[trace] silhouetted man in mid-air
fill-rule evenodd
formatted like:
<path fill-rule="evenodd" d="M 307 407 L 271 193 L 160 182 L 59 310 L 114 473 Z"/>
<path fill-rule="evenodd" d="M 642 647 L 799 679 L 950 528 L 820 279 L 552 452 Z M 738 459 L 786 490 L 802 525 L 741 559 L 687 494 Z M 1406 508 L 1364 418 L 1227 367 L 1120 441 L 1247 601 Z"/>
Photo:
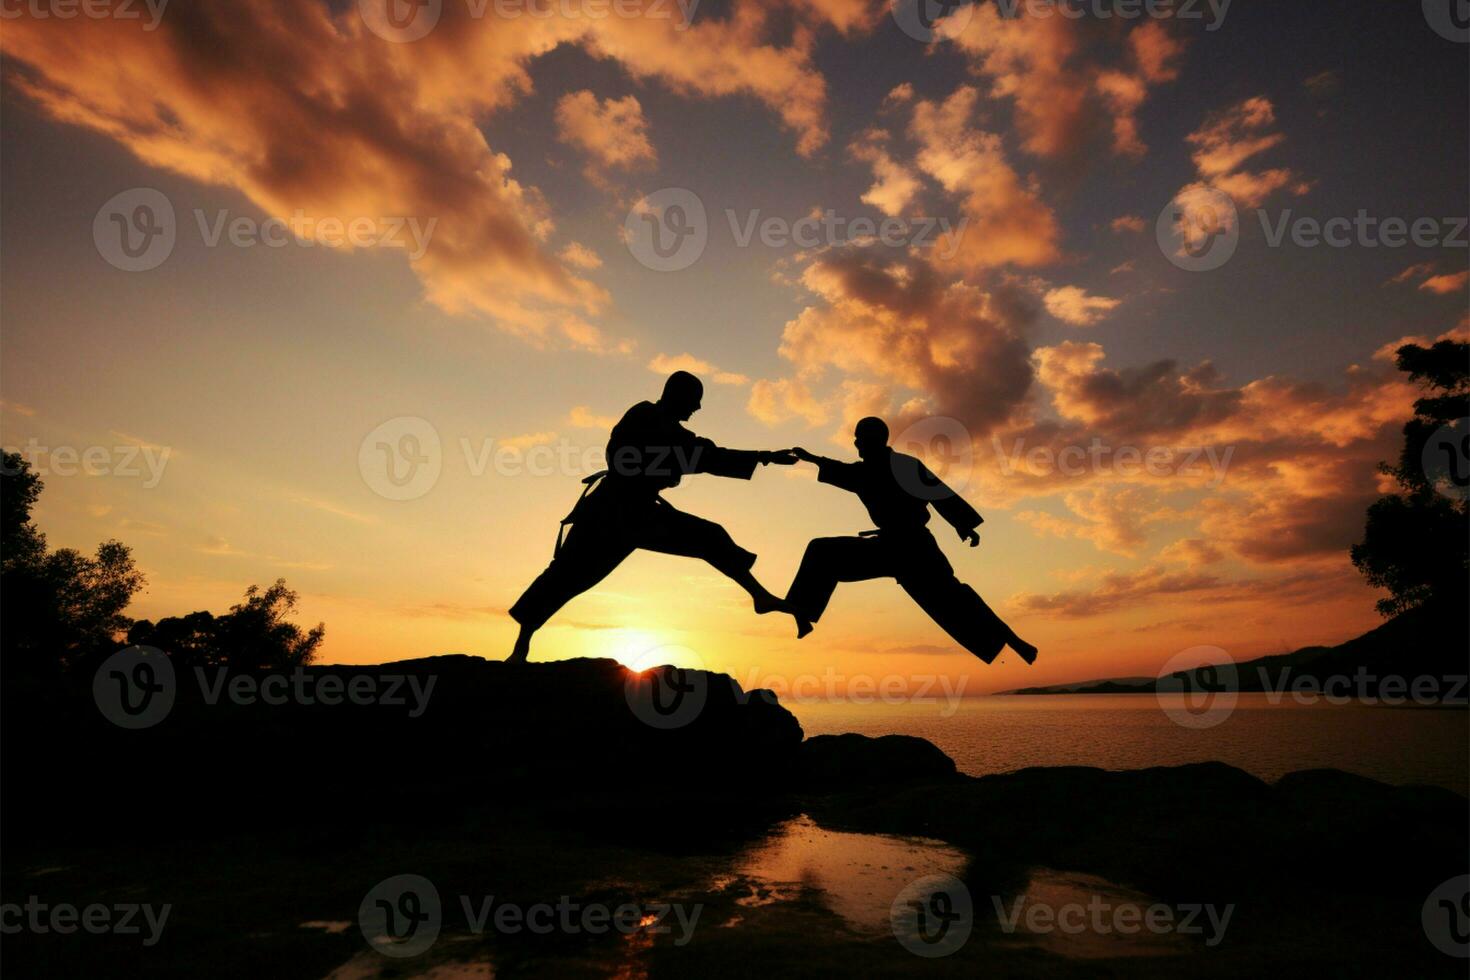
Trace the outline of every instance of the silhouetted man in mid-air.
<path fill-rule="evenodd" d="M 758 464 L 793 465 L 797 458 L 788 450 L 775 452 L 729 450 L 696 435 L 682 425 L 701 407 L 703 385 L 694 375 L 680 370 L 668 378 L 658 403 L 642 402 L 630 408 L 612 430 L 605 452 L 608 470 L 583 481 L 590 487 L 564 522 L 572 527 L 550 564 L 508 612 L 522 626 L 509 662 L 526 661 L 532 636 L 565 602 L 596 585 L 637 548 L 703 559 L 744 588 L 752 596 L 756 613 L 791 610 L 787 603 L 764 588 L 750 572 L 757 555 L 739 547 L 721 525 L 677 510 L 660 497 L 660 492 L 678 485 L 683 475 L 698 473 L 749 480 Z M 798 620 L 798 629 L 811 627 Z"/>
<path fill-rule="evenodd" d="M 818 480 L 858 495 L 878 529 L 850 537 L 819 538 L 810 542 L 786 598 L 798 620 L 799 637 L 811 630 L 802 620 L 818 621 L 839 582 L 851 582 L 891 576 L 956 641 L 989 664 L 1008 644 L 1028 663 L 1034 663 L 1038 648 L 1020 639 L 970 587 L 959 581 L 927 526 L 930 504 L 972 548 L 979 544 L 978 526 L 984 521 L 971 505 L 942 482 L 917 458 L 893 451 L 888 445 L 889 429 L 881 419 L 868 416 L 857 423 L 854 440 L 861 461 L 849 463 L 816 456 L 800 448 L 791 450 L 798 458 L 818 465 Z"/>

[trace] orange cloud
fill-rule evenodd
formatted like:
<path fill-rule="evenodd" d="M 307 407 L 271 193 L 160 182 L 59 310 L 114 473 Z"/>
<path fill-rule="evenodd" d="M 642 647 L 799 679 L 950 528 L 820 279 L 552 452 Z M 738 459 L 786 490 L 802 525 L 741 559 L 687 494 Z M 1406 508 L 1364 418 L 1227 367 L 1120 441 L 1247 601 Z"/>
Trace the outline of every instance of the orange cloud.
<path fill-rule="evenodd" d="M 575 428 L 610 430 L 618 421 L 617 416 L 602 415 L 596 414 L 586 406 L 574 406 L 568 414 L 567 424 Z"/>
<path fill-rule="evenodd" d="M 657 154 L 649 138 L 647 121 L 643 117 L 641 103 L 632 95 L 619 99 L 599 99 L 589 89 L 566 94 L 558 101 L 555 112 L 559 138 L 564 142 L 579 148 L 590 156 L 594 164 L 609 167 L 629 169 L 656 166 Z"/>
<path fill-rule="evenodd" d="M 273 217 L 288 218 L 299 210 L 315 218 L 439 219 L 425 253 L 411 262 L 430 302 L 451 313 L 481 315 L 533 343 L 616 349 L 590 320 L 606 309 L 610 296 L 548 250 L 556 222 L 538 190 L 514 177 L 511 159 L 488 146 L 479 124 L 530 91 L 529 63 L 562 44 L 579 45 L 594 57 L 615 60 L 635 79 L 655 81 L 688 98 L 749 96 L 769 107 L 796 136 L 799 153 L 812 154 L 827 140 L 824 79 L 809 63 L 817 26 L 856 27 L 864 4 L 832 0 L 810 11 L 757 0 L 738 2 L 727 18 L 684 25 L 666 16 L 650 16 L 523 18 L 511 31 L 477 18 L 462 4 L 445 4 L 435 29 L 413 43 L 390 43 L 368 29 L 355 3 L 335 8 L 306 0 L 199 0 L 172 7 L 151 32 L 123 19 L 17 17 L 6 21 L 0 51 L 23 69 L 12 74 L 17 89 L 59 121 L 91 128 L 121 143 L 146 163 L 202 182 L 235 188 Z M 623 160 L 643 160 L 649 155 L 638 138 L 590 144 Z M 631 119 L 631 104 L 625 100 L 595 108 Z M 784 27 L 790 39 L 784 46 L 769 40 Z M 790 32 L 789 12 L 804 26 Z"/>
<path fill-rule="evenodd" d="M 1091 326 L 1104 319 L 1122 303 L 1118 299 L 1090 295 L 1084 289 L 1074 286 L 1066 286 L 1049 290 L 1043 297 L 1044 306 L 1052 316 L 1067 323 L 1078 326 Z"/>
<path fill-rule="evenodd" d="M 804 269 L 800 283 L 819 300 L 785 325 L 779 353 L 795 366 L 800 385 L 757 384 L 751 411 L 771 421 L 796 414 L 815 424 L 836 413 L 847 423 L 864 414 L 884 414 L 897 430 L 916 417 L 934 414 L 952 416 L 980 436 L 1010 417 L 1031 386 L 1032 371 L 1022 331 L 1036 316 L 1025 291 L 1014 287 L 983 288 L 946 278 L 935 265 L 916 255 L 893 254 L 874 248 L 851 248 L 823 253 Z M 839 372 L 844 381 L 818 397 L 816 385 L 831 371 Z M 814 402 L 822 407 L 797 410 Z"/>
<path fill-rule="evenodd" d="M 1216 564 L 1224 560 L 1224 555 L 1218 548 L 1203 539 L 1195 538 L 1181 538 L 1171 543 L 1161 550 L 1158 557 L 1163 561 L 1171 561 L 1193 566 L 1204 566 Z"/>
<path fill-rule="evenodd" d="M 1133 572 L 1116 571 L 1105 574 L 1098 588 L 1090 592 L 1076 591 L 1045 595 L 1022 593 L 1012 597 L 1011 603 L 1025 612 L 1038 612 L 1069 618 L 1080 618 L 1097 615 L 1165 597 L 1194 595 L 1219 589 L 1226 584 L 1216 576 L 1194 572 L 1173 572 L 1155 563 Z"/>
<path fill-rule="evenodd" d="M 1017 513 L 1016 519 L 1033 527 L 1044 536 L 1069 537 L 1090 541 L 1097 549 L 1132 557 L 1146 544 L 1146 526 L 1176 517 L 1176 511 L 1158 505 L 1158 494 L 1153 490 L 1136 486 L 1098 487 L 1065 494 L 1063 503 L 1081 520 L 1066 520 L 1044 512 L 1026 511 Z"/>
<path fill-rule="evenodd" d="M 1410 265 L 1399 273 L 1388 280 L 1384 285 L 1392 285 L 1403 284 L 1414 279 L 1418 279 L 1432 275 L 1435 269 L 1435 264 L 1431 262 L 1424 262 Z"/>
<path fill-rule="evenodd" d="M 680 370 L 698 375 L 711 376 L 715 383 L 731 385 L 743 385 L 749 383 L 749 378 L 744 375 L 720 370 L 710 363 L 687 353 L 677 355 L 657 354 L 648 364 L 649 369 L 657 374 L 668 375 Z"/>
<path fill-rule="evenodd" d="M 560 259 L 568 265 L 590 270 L 600 268 L 604 262 L 596 252 L 580 243 L 574 241 L 567 244 L 558 254 Z"/>
<path fill-rule="evenodd" d="M 757 380 L 753 386 L 747 408 L 751 415 L 768 425 L 775 425 L 794 418 L 801 419 L 811 428 L 826 423 L 830 415 L 825 404 L 814 395 L 810 387 L 800 380 L 788 378 L 775 380 Z"/>
<path fill-rule="evenodd" d="M 1433 276 L 1420 284 L 1419 289 L 1441 295 L 1448 295 L 1464 291 L 1470 280 L 1470 270 L 1457 273 Z"/>
<path fill-rule="evenodd" d="M 1258 209 L 1273 192 L 1290 185 L 1294 193 L 1300 195 L 1310 191 L 1311 183 L 1302 180 L 1291 170 L 1282 167 L 1254 173 L 1240 169 L 1248 160 L 1277 146 L 1285 139 L 1284 135 L 1270 131 L 1276 122 L 1273 103 L 1263 97 L 1253 97 L 1213 115 L 1200 128 L 1185 138 L 1194 148 L 1192 158 L 1202 182 L 1186 188 L 1176 200 L 1184 208 L 1187 192 L 1209 187 L 1227 195 L 1243 207 Z"/>
<path fill-rule="evenodd" d="M 862 201 L 875 207 L 886 216 L 901 216 L 909 203 L 922 187 L 921 182 L 909 168 L 894 160 L 884 145 L 888 137 L 886 132 L 874 129 L 864 133 L 850 145 L 849 152 L 855 159 L 870 164 L 876 182 L 861 197 Z"/>
<path fill-rule="evenodd" d="M 1009 263 L 1034 267 L 1054 261 L 1059 257 L 1057 242 L 1060 233 L 1053 211 L 1040 200 L 1035 190 L 1026 186 L 1006 161 L 999 136 L 969 127 L 979 95 L 975 88 L 963 85 L 941 104 L 921 100 L 915 106 L 909 135 L 920 145 L 916 160 L 919 167 L 960 200 L 968 225 L 947 236 L 940 249 L 959 268 L 978 269 Z"/>
<path fill-rule="evenodd" d="M 1146 152 L 1135 117 L 1151 86 L 1175 80 L 1183 46 L 1161 22 L 1150 21 L 1127 32 L 1125 48 L 1109 66 L 1096 57 L 1117 34 L 1098 21 L 1088 24 L 1067 17 L 1032 13 L 1022 4 L 1017 16 L 1003 16 L 997 6 L 975 4 L 964 27 L 953 36 L 958 46 L 972 57 L 975 71 L 991 80 L 991 96 L 1013 100 L 1016 124 L 1027 152 L 1044 157 L 1075 157 L 1090 140 L 1097 116 L 1110 117 L 1113 153 L 1136 158 Z"/>

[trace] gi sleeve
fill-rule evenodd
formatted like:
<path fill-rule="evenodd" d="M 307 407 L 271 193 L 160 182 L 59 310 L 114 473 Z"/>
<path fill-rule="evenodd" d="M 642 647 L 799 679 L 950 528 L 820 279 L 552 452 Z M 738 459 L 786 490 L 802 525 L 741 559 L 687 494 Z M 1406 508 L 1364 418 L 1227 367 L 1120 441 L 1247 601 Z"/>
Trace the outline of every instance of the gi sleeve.
<path fill-rule="evenodd" d="M 962 535 L 967 535 L 984 522 L 980 514 L 962 497 L 950 488 L 921 463 L 921 474 L 930 492 L 929 501 L 939 515 Z"/>
<path fill-rule="evenodd" d="M 862 484 L 862 472 L 859 464 L 821 458 L 818 464 L 818 481 L 854 493 L 860 492 Z"/>

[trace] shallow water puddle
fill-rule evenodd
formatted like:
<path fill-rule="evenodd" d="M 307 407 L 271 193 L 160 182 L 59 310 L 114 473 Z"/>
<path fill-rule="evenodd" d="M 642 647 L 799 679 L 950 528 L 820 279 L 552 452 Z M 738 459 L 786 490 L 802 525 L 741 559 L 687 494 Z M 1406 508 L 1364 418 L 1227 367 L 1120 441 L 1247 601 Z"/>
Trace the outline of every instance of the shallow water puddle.
<path fill-rule="evenodd" d="M 493 965 L 487 959 L 468 962 L 446 963 L 423 967 L 421 971 L 415 972 L 401 960 L 391 960 L 374 950 L 369 949 L 363 951 L 328 975 L 327 980 L 377 980 L 384 977 L 412 977 L 416 980 L 493 980 L 495 975 Z"/>
<path fill-rule="evenodd" d="M 731 874 L 714 879 L 712 890 L 738 894 L 736 905 L 754 907 L 795 900 L 802 891 L 816 891 L 824 905 L 858 932 L 889 933 L 892 904 L 902 891 L 917 879 L 936 874 L 960 875 L 968 857 L 958 849 L 937 840 L 833 831 L 820 827 L 806 815 L 779 824 L 766 839 L 748 848 L 732 863 Z"/>
<path fill-rule="evenodd" d="M 1178 930 L 1179 920 L 1175 911 L 1152 898 L 1099 877 L 1080 873 L 1035 867 L 1024 890 L 1018 895 L 977 900 L 977 917 L 993 918 L 1008 942 L 1043 949 L 1054 954 L 1077 959 L 1173 955 L 1189 952 L 1190 944 Z"/>

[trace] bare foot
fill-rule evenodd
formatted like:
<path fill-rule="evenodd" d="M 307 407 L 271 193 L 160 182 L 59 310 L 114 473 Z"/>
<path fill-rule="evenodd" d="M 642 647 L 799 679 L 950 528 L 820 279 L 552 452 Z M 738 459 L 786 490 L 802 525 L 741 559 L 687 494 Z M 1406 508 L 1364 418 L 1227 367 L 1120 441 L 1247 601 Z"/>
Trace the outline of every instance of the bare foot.
<path fill-rule="evenodd" d="M 797 614 L 792 614 L 796 622 L 798 639 L 803 638 L 814 630 L 814 626 L 810 621 Z"/>
<path fill-rule="evenodd" d="M 768 592 L 763 595 L 757 595 L 753 596 L 754 611 L 759 615 L 780 611 L 788 611 L 785 601 Z"/>
<path fill-rule="evenodd" d="M 1038 648 L 1017 638 L 1009 643 L 1013 650 L 1029 665 L 1035 663 L 1038 653 Z"/>
<path fill-rule="evenodd" d="M 530 645 L 530 634 L 523 631 L 518 637 L 511 653 L 504 662 L 515 664 L 523 664 L 528 662 Z"/>

